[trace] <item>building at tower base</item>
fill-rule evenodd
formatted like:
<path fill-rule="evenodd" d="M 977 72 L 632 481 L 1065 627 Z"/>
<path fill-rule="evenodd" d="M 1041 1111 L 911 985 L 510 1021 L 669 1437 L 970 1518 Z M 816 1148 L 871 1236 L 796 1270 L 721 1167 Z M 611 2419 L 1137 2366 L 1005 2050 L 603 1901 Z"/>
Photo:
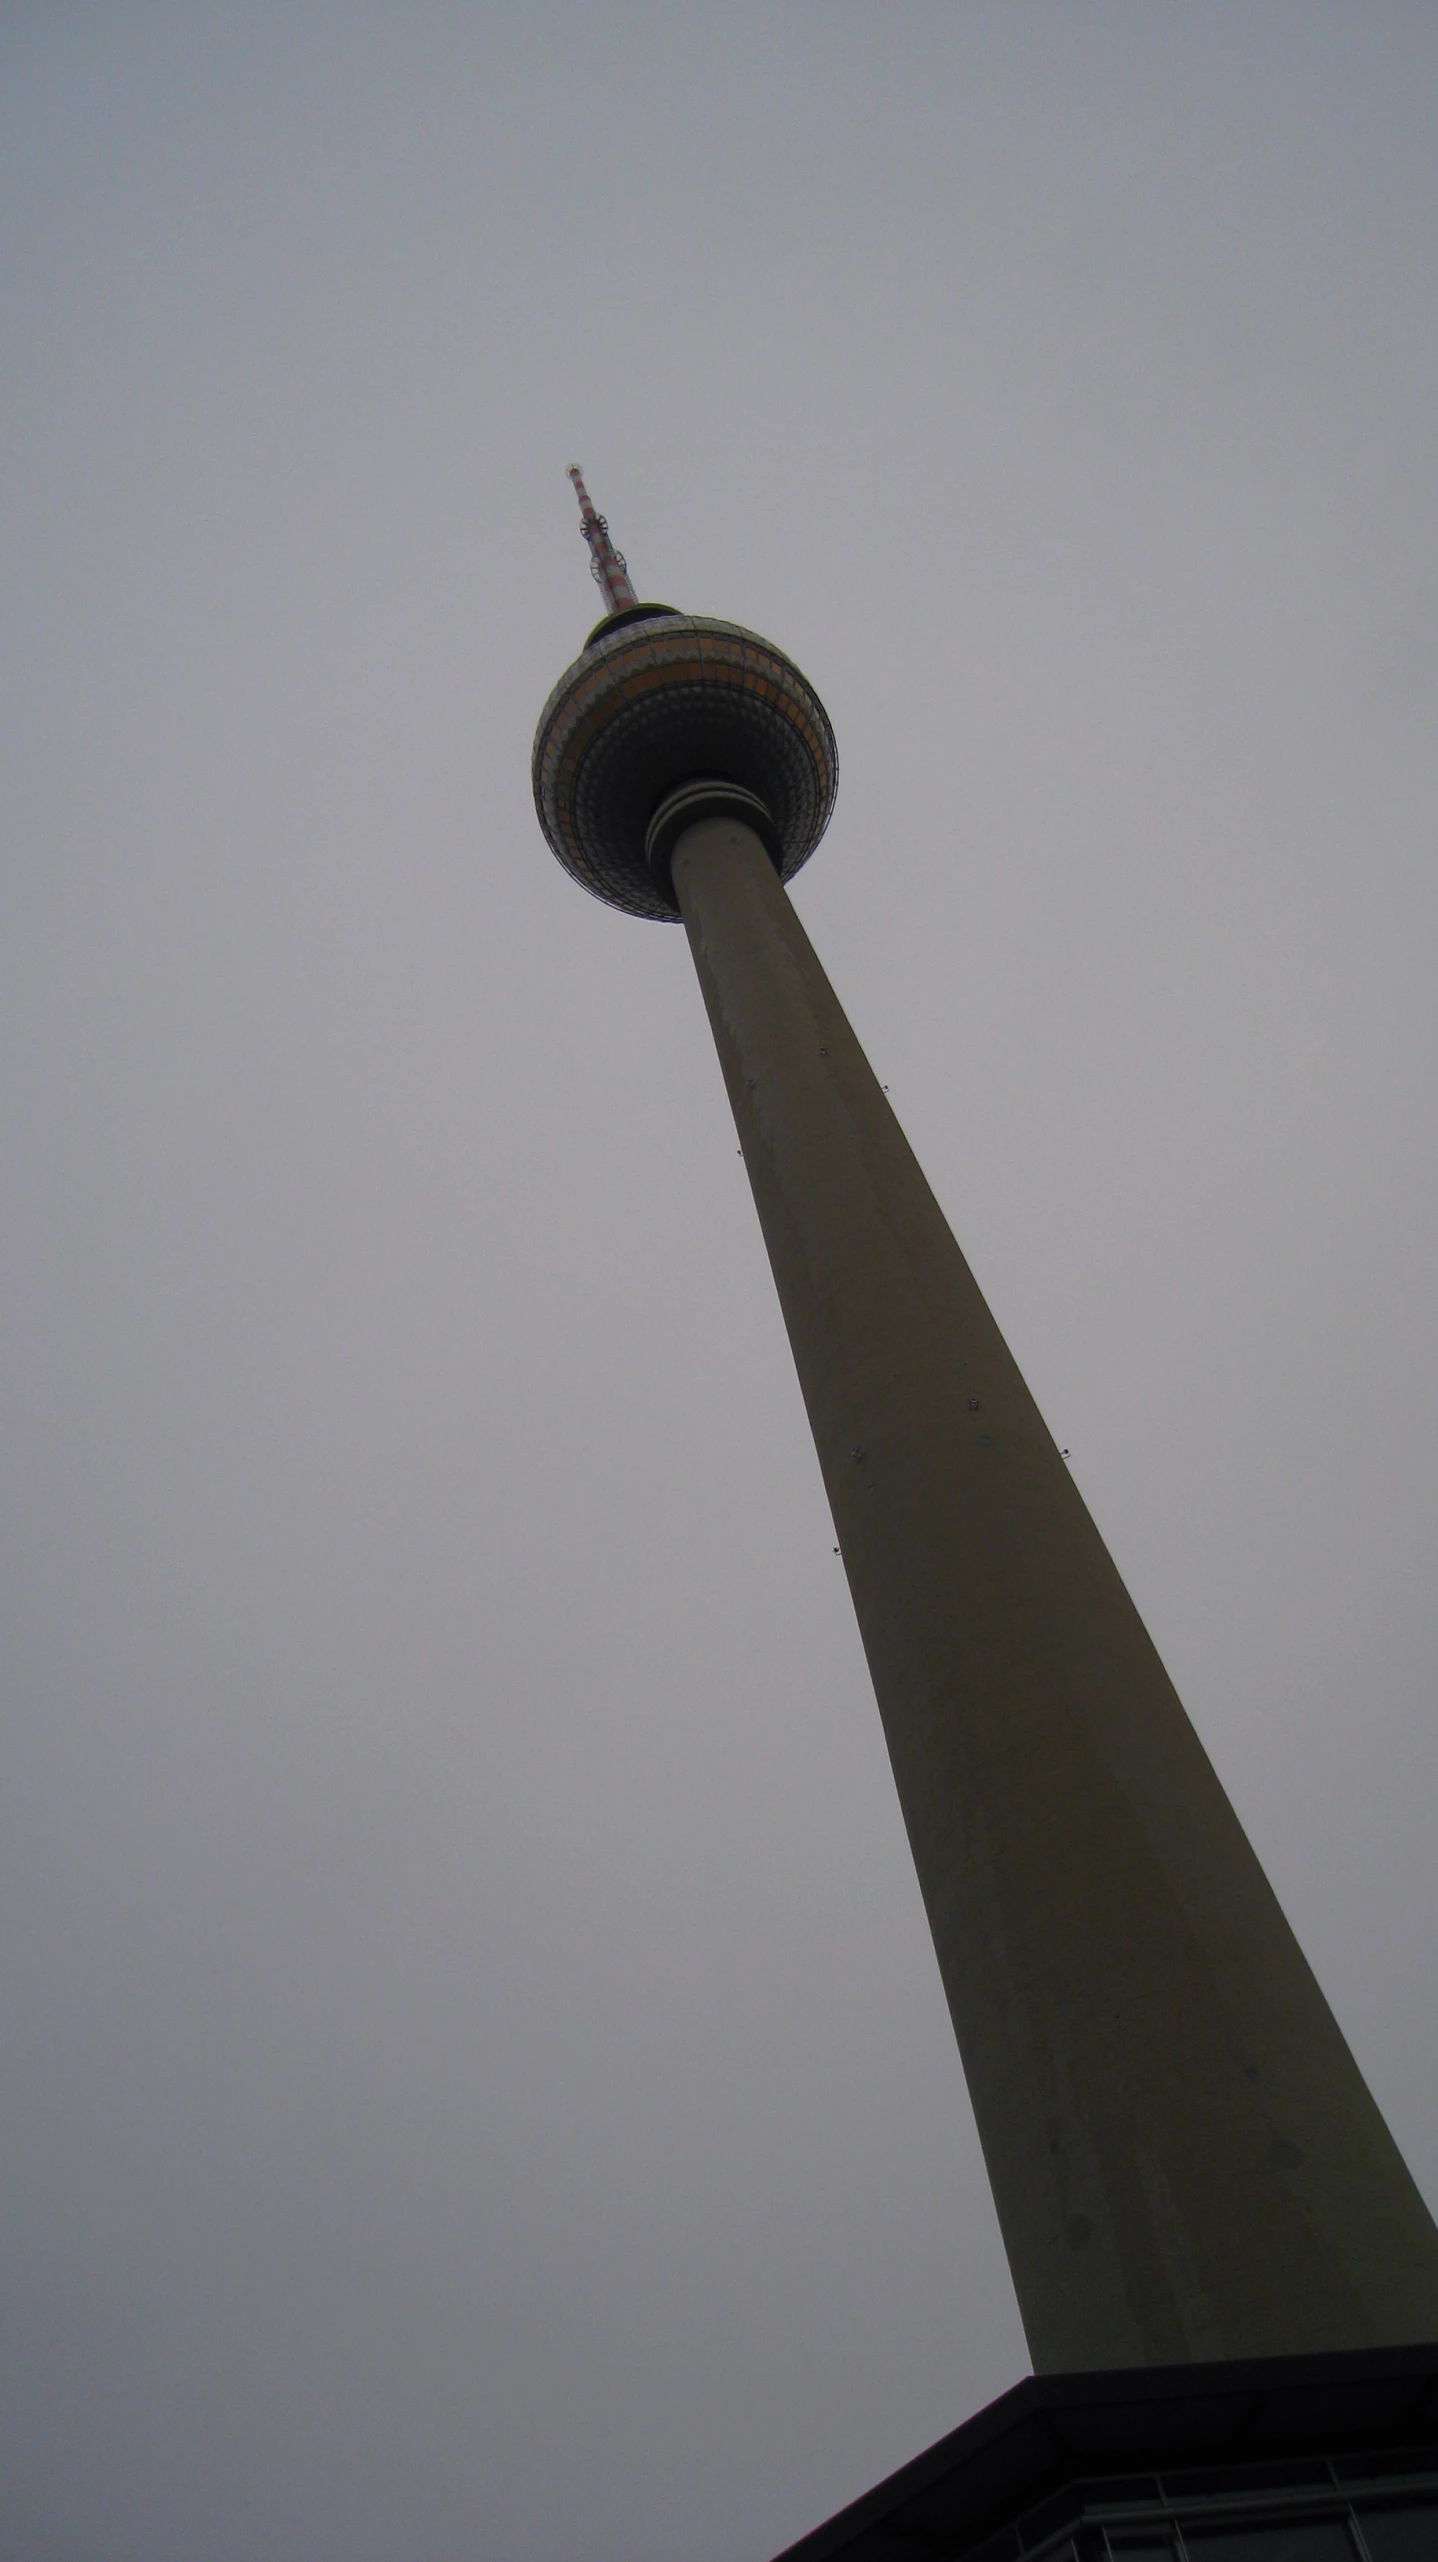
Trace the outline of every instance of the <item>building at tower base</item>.
<path fill-rule="evenodd" d="M 1438 2553 L 1438 2348 L 1429 2346 L 1027 2379 L 780 2556 L 778 2562 L 1433 2562 Z"/>

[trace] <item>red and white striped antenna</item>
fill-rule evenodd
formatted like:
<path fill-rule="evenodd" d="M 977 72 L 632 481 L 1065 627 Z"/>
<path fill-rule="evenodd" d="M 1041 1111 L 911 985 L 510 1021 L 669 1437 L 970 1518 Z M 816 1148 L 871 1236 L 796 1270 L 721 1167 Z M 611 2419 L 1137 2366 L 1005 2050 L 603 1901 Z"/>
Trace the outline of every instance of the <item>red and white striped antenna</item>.
<path fill-rule="evenodd" d="M 639 602 L 628 575 L 626 560 L 611 541 L 607 519 L 596 511 L 585 486 L 581 466 L 569 466 L 569 473 L 580 506 L 582 534 L 591 552 L 591 571 L 604 596 L 609 614 L 614 615 Z"/>

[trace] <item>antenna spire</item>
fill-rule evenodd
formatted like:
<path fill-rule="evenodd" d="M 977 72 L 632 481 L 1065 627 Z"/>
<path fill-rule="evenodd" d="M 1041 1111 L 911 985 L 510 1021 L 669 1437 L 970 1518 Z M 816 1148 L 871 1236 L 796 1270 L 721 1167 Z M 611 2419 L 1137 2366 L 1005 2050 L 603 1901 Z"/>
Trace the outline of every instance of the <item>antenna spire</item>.
<path fill-rule="evenodd" d="M 607 519 L 596 511 L 585 486 L 581 467 L 574 465 L 568 469 L 581 510 L 581 532 L 592 554 L 591 571 L 604 596 L 608 613 L 612 616 L 639 602 L 628 576 L 626 560 L 611 541 Z"/>

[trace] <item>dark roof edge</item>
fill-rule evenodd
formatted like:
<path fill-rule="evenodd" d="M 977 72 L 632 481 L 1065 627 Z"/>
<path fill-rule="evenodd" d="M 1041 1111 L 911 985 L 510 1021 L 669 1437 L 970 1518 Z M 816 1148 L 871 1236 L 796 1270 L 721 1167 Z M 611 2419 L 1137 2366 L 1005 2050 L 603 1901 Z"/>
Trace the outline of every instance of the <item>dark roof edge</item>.
<path fill-rule="evenodd" d="M 1206 2404 L 1212 2425 L 1209 2460 L 1220 2463 L 1239 2438 L 1255 2451 L 1255 2421 L 1264 2402 L 1279 2396 L 1292 2420 L 1286 2436 L 1302 2436 L 1301 2405 L 1310 2395 L 1325 2408 L 1313 2420 L 1337 2437 L 1344 2433 L 1332 2410 L 1335 2392 L 1356 2390 L 1371 2404 L 1374 2387 L 1438 2384 L 1438 2341 L 1379 2348 L 1157 2367 L 1029 2376 L 774 2558 L 776 2562 L 829 2562 L 951 2475 L 961 2476 L 1013 2435 L 1047 2442 L 1055 2459 L 1064 2453 L 1065 2419 L 1103 2410 L 1133 2414 L 1133 2449 L 1146 2448 L 1156 2457 L 1167 2436 L 1163 2412 Z M 1180 2429 L 1174 2439 L 1175 2455 L 1189 2466 L 1197 2460 L 1191 2437 Z M 1232 2426 L 1225 2432 L 1217 2405 L 1233 2402 Z"/>

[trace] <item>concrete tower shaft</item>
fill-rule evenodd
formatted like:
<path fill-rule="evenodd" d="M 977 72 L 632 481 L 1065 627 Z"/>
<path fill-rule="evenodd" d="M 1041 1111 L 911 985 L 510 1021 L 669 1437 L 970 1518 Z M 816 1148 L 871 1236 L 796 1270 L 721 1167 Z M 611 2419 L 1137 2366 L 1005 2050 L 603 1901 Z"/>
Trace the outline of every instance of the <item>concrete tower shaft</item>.
<path fill-rule="evenodd" d="M 1118 1574 L 761 845 L 740 821 L 721 817 L 694 824 L 677 842 L 671 865 L 824 1474 L 1031 2351 L 1039 2371 L 1245 2357 L 1438 2336 L 1438 2235 Z"/>
<path fill-rule="evenodd" d="M 828 821 L 838 774 L 831 728 L 814 691 L 782 655 L 738 628 L 636 604 L 611 616 L 545 706 L 533 756 L 536 804 L 551 847 L 584 886 L 637 914 L 683 917 L 705 998 L 831 1503 L 1031 2351 L 1040 2370 L 1089 2369 L 1361 2347 L 1438 2337 L 1438 2235 L 1100 1538 L 811 948 L 783 887 Z"/>

